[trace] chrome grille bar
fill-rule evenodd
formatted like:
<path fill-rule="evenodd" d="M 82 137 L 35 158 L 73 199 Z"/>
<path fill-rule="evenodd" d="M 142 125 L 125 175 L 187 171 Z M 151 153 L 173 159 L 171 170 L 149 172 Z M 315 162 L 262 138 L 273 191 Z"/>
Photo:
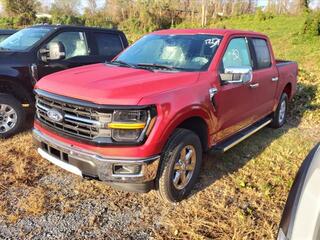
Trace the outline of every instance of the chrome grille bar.
<path fill-rule="evenodd" d="M 36 98 L 36 102 L 37 116 L 40 121 L 51 127 L 60 131 L 65 132 L 69 134 L 82 137 L 88 139 L 94 139 L 100 137 L 111 137 L 111 131 L 102 128 L 107 122 L 111 122 L 112 114 L 110 113 L 100 113 L 94 109 L 86 107 L 72 105 L 72 104 L 60 102 L 37 94 Z M 59 111 L 63 116 L 63 120 L 59 122 L 54 121 L 48 117 L 48 111 L 53 109 Z"/>

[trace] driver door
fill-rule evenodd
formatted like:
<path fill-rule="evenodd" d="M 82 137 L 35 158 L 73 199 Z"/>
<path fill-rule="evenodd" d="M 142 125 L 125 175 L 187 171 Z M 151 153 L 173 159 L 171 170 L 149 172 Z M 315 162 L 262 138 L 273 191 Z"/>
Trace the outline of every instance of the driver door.
<path fill-rule="evenodd" d="M 252 68 L 253 63 L 247 39 L 244 37 L 236 37 L 231 39 L 225 52 L 221 62 L 220 71 L 221 75 L 220 80 L 221 85 L 219 90 L 215 97 L 215 99 L 217 106 L 216 114 L 218 119 L 219 126 L 218 127 L 218 132 L 216 136 L 216 141 L 220 141 L 228 137 L 255 122 L 256 117 L 255 115 L 256 103 L 254 95 L 252 94 L 254 90 L 253 86 L 254 80 L 245 83 L 237 82 L 232 83 L 229 81 L 223 79 L 222 76 L 227 68 Z"/>
<path fill-rule="evenodd" d="M 39 79 L 49 74 L 59 71 L 88 64 L 95 63 L 93 57 L 90 53 L 90 50 L 87 39 L 85 31 L 65 31 L 61 32 L 48 42 L 44 47 L 46 47 L 51 43 L 58 42 L 62 43 L 65 49 L 65 58 L 58 60 L 48 60 L 45 62 L 39 59 L 38 69 Z"/>

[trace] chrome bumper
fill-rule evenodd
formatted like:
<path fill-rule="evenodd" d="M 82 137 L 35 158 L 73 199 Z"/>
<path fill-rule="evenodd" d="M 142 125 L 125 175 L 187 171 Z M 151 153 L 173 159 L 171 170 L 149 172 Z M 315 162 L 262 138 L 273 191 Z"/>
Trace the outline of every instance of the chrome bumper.
<path fill-rule="evenodd" d="M 52 138 L 42 133 L 38 130 L 34 128 L 33 133 L 34 139 L 37 146 L 38 153 L 45 159 L 62 168 L 75 174 L 85 177 L 95 178 L 102 181 L 114 183 L 130 183 L 137 184 L 149 182 L 156 178 L 160 159 L 160 155 L 145 159 L 137 158 L 115 158 L 104 156 L 100 156 L 93 152 L 89 152 L 78 148 L 74 146 L 63 143 Z M 120 173 L 122 174 L 116 173 L 116 168 L 120 166 L 130 166 L 136 169 L 134 174 Z"/>

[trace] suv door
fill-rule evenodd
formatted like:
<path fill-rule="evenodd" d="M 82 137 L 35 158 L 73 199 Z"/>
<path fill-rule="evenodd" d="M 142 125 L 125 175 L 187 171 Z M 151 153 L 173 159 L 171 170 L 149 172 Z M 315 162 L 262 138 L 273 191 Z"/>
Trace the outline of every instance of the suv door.
<path fill-rule="evenodd" d="M 252 82 L 242 83 L 230 83 L 227 81 L 220 78 L 221 87 L 215 97 L 216 107 L 216 115 L 218 119 L 219 126 L 218 127 L 218 132 L 216 136 L 216 141 L 222 140 L 253 123 L 257 118 L 255 112 L 257 106 L 253 92 L 256 90 L 252 88 L 253 78 Z M 220 68 L 220 74 L 224 74 L 226 68 L 231 68 L 253 67 L 253 63 L 249 47 L 247 37 L 235 37 L 230 40 L 226 50 L 221 61 Z"/>
<path fill-rule="evenodd" d="M 92 38 L 95 43 L 96 48 L 94 52 L 97 58 L 101 62 L 110 61 L 116 56 L 125 48 L 124 44 L 120 35 L 116 33 L 99 31 L 95 31 L 93 32 L 92 33 Z"/>
<path fill-rule="evenodd" d="M 98 62 L 94 56 L 92 56 L 91 51 L 88 44 L 87 35 L 85 31 L 70 30 L 68 31 L 62 31 L 57 34 L 42 47 L 42 48 L 53 42 L 61 42 L 64 46 L 66 54 L 65 59 L 59 60 L 44 62 L 40 60 L 38 67 L 39 79 L 49 74 L 59 71 L 75 67 L 89 64 Z"/>
<path fill-rule="evenodd" d="M 261 118 L 267 115 L 272 112 L 274 104 L 274 100 L 276 92 L 277 85 L 278 79 L 278 71 L 275 64 L 273 64 L 271 59 L 270 48 L 267 40 L 262 38 L 251 38 L 250 43 L 253 54 L 253 60 L 254 64 L 253 71 L 253 77 L 258 85 L 257 86 L 255 91 L 251 91 L 254 95 L 257 106 L 257 114 Z"/>

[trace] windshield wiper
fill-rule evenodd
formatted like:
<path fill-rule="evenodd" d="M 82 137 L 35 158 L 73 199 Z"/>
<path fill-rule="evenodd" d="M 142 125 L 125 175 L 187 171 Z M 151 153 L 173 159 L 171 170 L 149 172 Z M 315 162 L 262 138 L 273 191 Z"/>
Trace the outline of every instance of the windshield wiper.
<path fill-rule="evenodd" d="M 2 47 L 0 47 L 0 50 L 4 50 L 5 51 L 10 50 L 10 49 Z"/>
<path fill-rule="evenodd" d="M 158 64 L 142 63 L 141 63 L 136 65 L 137 67 L 146 68 L 153 68 L 164 69 L 172 71 L 176 71 L 179 69 L 171 66 L 170 66 Z"/>
<path fill-rule="evenodd" d="M 122 66 L 131 68 L 135 68 L 137 67 L 133 65 L 120 60 L 113 60 L 115 61 L 110 61 L 106 63 L 108 64 Z"/>

